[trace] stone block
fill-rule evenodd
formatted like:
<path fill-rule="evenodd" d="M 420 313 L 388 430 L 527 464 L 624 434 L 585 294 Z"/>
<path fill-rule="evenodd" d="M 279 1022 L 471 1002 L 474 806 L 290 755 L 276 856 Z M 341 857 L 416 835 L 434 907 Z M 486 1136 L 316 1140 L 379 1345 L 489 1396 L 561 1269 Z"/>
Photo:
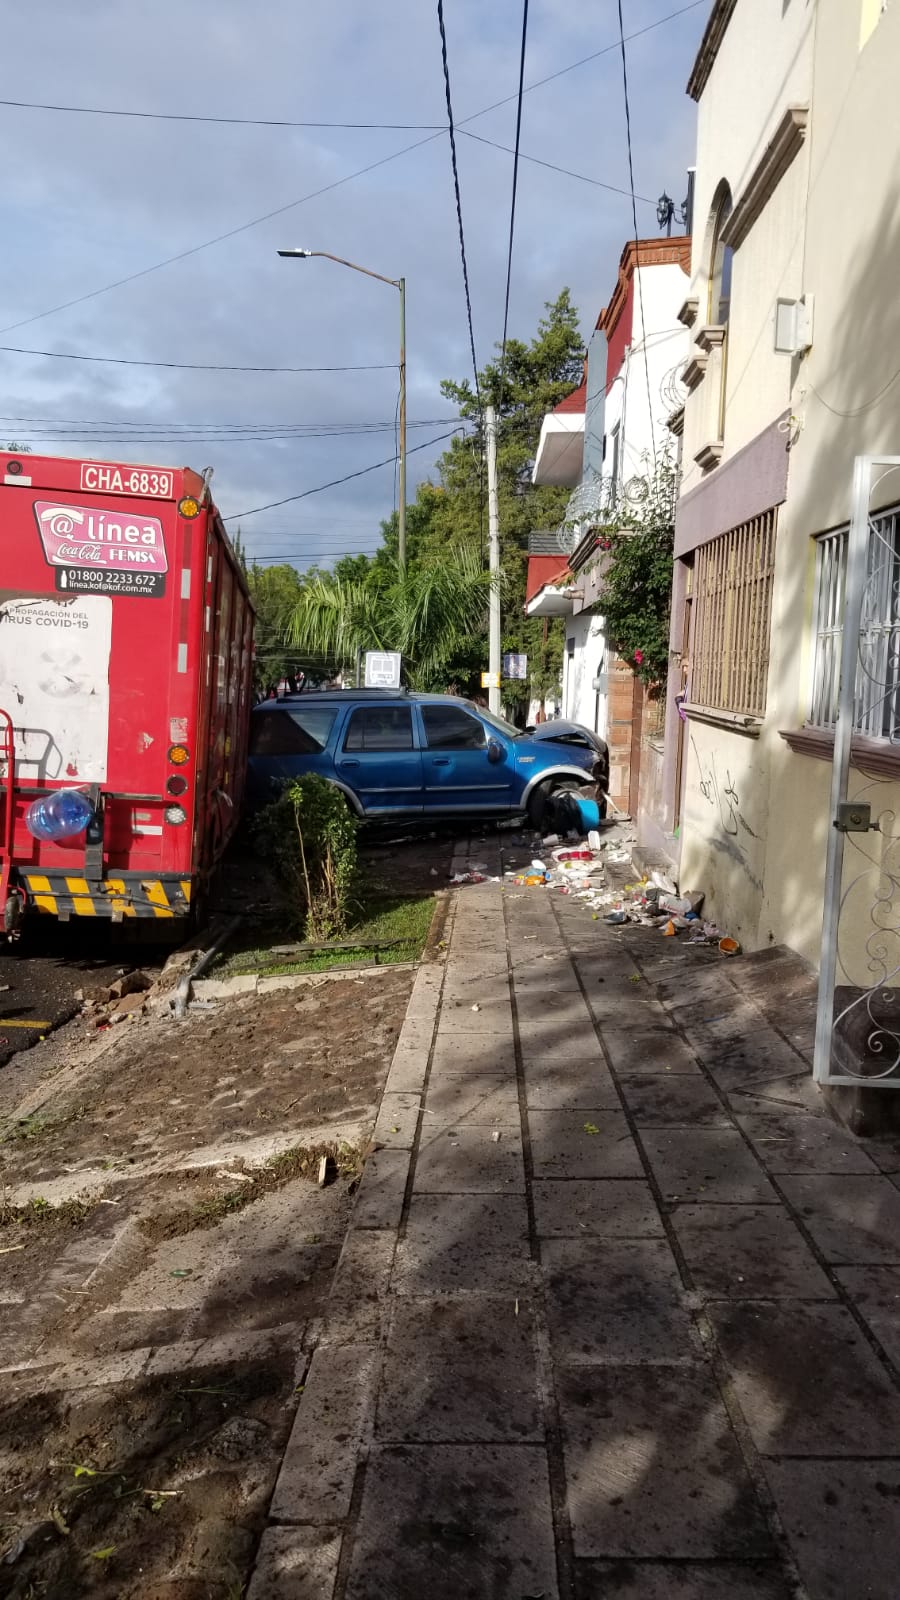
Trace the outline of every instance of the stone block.
<path fill-rule="evenodd" d="M 877 1170 L 860 1140 L 826 1116 L 806 1114 L 800 1110 L 781 1110 L 774 1108 L 735 1115 L 735 1119 L 750 1141 L 766 1168 L 775 1175 L 812 1172 L 833 1174 L 854 1173 L 874 1174 Z"/>
<path fill-rule="evenodd" d="M 731 1120 L 722 1102 L 703 1077 L 641 1074 L 620 1077 L 620 1085 L 627 1106 L 637 1127 L 658 1127 L 731 1126 Z"/>
<path fill-rule="evenodd" d="M 528 1596 L 558 1600 L 553 1524 L 545 1450 L 529 1445 L 443 1445 L 390 1446 L 377 1449 L 370 1455 L 345 1600 L 382 1600 L 424 1596 L 431 1600 L 521 1600 Z"/>
<path fill-rule="evenodd" d="M 341 1539 L 340 1534 L 326 1528 L 310 1527 L 269 1527 L 262 1533 L 252 1578 L 247 1593 L 247 1600 L 332 1600 L 337 1573 Z"/>
<path fill-rule="evenodd" d="M 692 1361 L 698 1354 L 677 1268 L 669 1244 L 663 1240 L 647 1239 L 619 1240 L 584 1236 L 579 1239 L 551 1239 L 541 1242 L 541 1270 L 547 1287 L 548 1317 L 555 1362 L 566 1364 Z"/>
<path fill-rule="evenodd" d="M 900 1194 L 886 1177 L 849 1175 L 843 1176 L 788 1176 L 781 1179 L 781 1186 L 790 1204 L 794 1206 L 816 1244 L 829 1262 L 851 1265 L 900 1264 Z"/>
<path fill-rule="evenodd" d="M 879 1455 L 895 1452 L 900 1434 L 900 1397 L 848 1311 L 839 1305 L 792 1302 L 778 1305 L 754 1303 L 710 1306 L 708 1311 L 724 1361 L 731 1372 L 735 1392 L 758 1450 L 765 1455 L 818 1456 Z"/>
<path fill-rule="evenodd" d="M 786 1209 L 780 1206 L 678 1205 L 672 1209 L 671 1219 L 693 1281 L 700 1293 L 714 1299 L 782 1299 L 799 1298 L 834 1299 L 835 1292 Z"/>
<path fill-rule="evenodd" d="M 648 1028 L 624 1029 L 605 1027 L 603 1031 L 603 1045 L 609 1061 L 615 1072 L 632 1076 L 638 1073 L 682 1075 L 699 1075 L 700 1071 L 695 1058 L 679 1036 L 666 1028 Z"/>
<path fill-rule="evenodd" d="M 269 1516 L 284 1523 L 330 1524 L 340 1522 L 348 1515 L 359 1450 L 371 1424 L 378 1353 L 368 1345 L 322 1346 L 315 1351 L 276 1484 Z"/>
<path fill-rule="evenodd" d="M 534 1176 L 544 1178 L 643 1178 L 643 1168 L 623 1111 L 596 1107 L 574 1110 L 528 1111 Z"/>
<path fill-rule="evenodd" d="M 717 1388 L 707 1370 L 630 1365 L 591 1370 L 564 1371 L 558 1379 L 569 1508 L 576 1557 L 700 1559 L 766 1556 L 771 1548 L 766 1525 Z"/>
<path fill-rule="evenodd" d="M 873 1335 L 896 1367 L 900 1368 L 900 1268 L 889 1266 L 838 1267 L 836 1277 L 851 1297 Z"/>
<path fill-rule="evenodd" d="M 532 1191 L 536 1231 L 540 1238 L 579 1238 L 585 1235 L 606 1238 L 631 1238 L 664 1237 L 663 1225 L 649 1185 L 641 1180 L 535 1180 Z"/>
<path fill-rule="evenodd" d="M 494 1141 L 490 1127 L 465 1127 L 460 1129 L 426 1132 L 419 1144 L 413 1182 L 414 1193 L 461 1194 L 524 1192 L 524 1172 L 521 1137 L 518 1130 L 500 1130 L 500 1141 Z"/>
<path fill-rule="evenodd" d="M 895 1459 L 879 1461 L 822 1461 L 766 1463 L 766 1474 L 808 1595 L 819 1600 L 895 1600 L 898 1591 L 897 1576 L 900 1566 L 900 1463 Z"/>
<path fill-rule="evenodd" d="M 352 1223 L 354 1227 L 366 1229 L 394 1229 L 399 1227 L 411 1160 L 409 1150 L 384 1150 L 377 1151 L 367 1159 L 353 1212 Z"/>
<path fill-rule="evenodd" d="M 777 1197 L 768 1178 L 753 1157 L 736 1129 L 697 1128 L 688 1130 L 646 1131 L 643 1140 L 644 1149 L 664 1199 L 746 1204 L 775 1202 Z"/>
<path fill-rule="evenodd" d="M 405 1294 L 440 1294 L 466 1292 L 523 1295 L 533 1286 L 535 1274 L 529 1243 L 527 1210 L 523 1194 L 463 1196 L 413 1195 L 404 1236 L 398 1247 L 392 1283 L 395 1292 Z"/>

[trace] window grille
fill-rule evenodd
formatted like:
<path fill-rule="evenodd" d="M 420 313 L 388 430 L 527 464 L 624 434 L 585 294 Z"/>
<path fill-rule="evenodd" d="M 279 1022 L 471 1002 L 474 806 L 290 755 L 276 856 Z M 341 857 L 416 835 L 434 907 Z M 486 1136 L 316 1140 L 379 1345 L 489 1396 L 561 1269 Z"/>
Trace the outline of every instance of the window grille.
<path fill-rule="evenodd" d="M 696 706 L 761 717 L 765 711 L 769 655 L 771 604 L 775 553 L 776 513 L 773 509 L 697 549 L 691 586 L 693 634 L 689 699 Z"/>
<path fill-rule="evenodd" d="M 854 716 L 854 730 L 870 737 L 900 742 L 900 508 L 894 508 L 871 518 L 856 674 Z M 849 529 L 847 525 L 816 540 L 815 652 L 809 726 L 832 729 L 837 721 Z"/>

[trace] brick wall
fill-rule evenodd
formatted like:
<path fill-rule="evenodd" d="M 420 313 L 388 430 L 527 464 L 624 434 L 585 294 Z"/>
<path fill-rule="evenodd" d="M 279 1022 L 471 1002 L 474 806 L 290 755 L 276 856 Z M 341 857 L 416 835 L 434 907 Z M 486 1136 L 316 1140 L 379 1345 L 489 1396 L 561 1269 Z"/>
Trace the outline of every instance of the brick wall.
<path fill-rule="evenodd" d="M 625 662 L 614 655 L 609 674 L 609 717 L 607 738 L 610 755 L 610 794 L 613 801 L 621 810 L 636 815 L 639 791 L 643 705 L 643 689 Z"/>

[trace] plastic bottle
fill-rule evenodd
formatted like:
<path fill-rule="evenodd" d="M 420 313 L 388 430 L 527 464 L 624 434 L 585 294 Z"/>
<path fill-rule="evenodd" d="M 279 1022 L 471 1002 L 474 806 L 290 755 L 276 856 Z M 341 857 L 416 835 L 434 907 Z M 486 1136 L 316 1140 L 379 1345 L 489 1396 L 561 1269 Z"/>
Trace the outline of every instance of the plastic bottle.
<path fill-rule="evenodd" d="M 41 841 L 58 841 L 76 836 L 85 830 L 95 813 L 89 800 L 80 790 L 72 788 L 61 788 L 32 802 L 25 815 L 25 824 L 30 833 Z"/>

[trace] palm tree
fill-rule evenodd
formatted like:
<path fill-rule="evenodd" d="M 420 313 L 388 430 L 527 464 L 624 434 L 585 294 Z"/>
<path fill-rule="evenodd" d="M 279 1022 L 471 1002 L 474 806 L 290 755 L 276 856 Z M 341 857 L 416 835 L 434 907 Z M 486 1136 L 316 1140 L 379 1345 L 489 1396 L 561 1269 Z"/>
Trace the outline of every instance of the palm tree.
<path fill-rule="evenodd" d="M 288 620 L 286 634 L 288 642 L 299 649 L 349 666 L 366 650 L 400 651 L 406 677 L 414 688 L 432 687 L 457 651 L 485 630 L 490 579 L 474 549 L 462 546 L 449 552 L 443 560 L 411 565 L 402 574 L 395 563 L 373 567 L 361 578 L 350 578 L 323 571 L 312 573 L 304 582 Z"/>

